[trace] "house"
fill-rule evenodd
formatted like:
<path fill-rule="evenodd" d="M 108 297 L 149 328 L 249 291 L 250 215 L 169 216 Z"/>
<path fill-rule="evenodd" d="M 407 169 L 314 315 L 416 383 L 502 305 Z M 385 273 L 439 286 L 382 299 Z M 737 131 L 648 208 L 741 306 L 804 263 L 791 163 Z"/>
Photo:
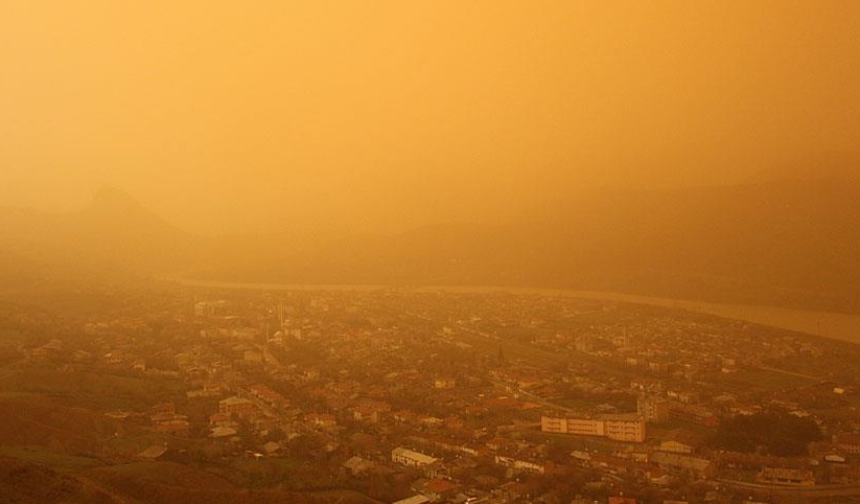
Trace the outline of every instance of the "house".
<path fill-rule="evenodd" d="M 419 423 L 423 426 L 433 428 L 441 426 L 444 422 L 443 420 L 437 417 L 431 416 L 423 416 L 419 419 Z"/>
<path fill-rule="evenodd" d="M 829 454 L 824 457 L 825 462 L 842 464 L 846 463 L 846 458 L 842 456 L 835 454 Z"/>
<path fill-rule="evenodd" d="M 190 426 L 188 421 L 183 418 L 173 418 L 175 419 L 166 420 L 159 423 L 155 426 L 155 432 L 183 436 L 187 436 L 189 433 Z M 181 417 L 178 414 L 177 417 Z"/>
<path fill-rule="evenodd" d="M 375 424 L 379 422 L 379 414 L 378 410 L 368 405 L 359 405 L 353 409 L 353 419 L 357 421 L 368 423 Z"/>
<path fill-rule="evenodd" d="M 711 428 L 717 428 L 719 424 L 719 418 L 711 411 L 701 406 L 687 404 L 676 402 L 671 404 L 669 415 L 671 420 L 690 423 Z"/>
<path fill-rule="evenodd" d="M 367 423 L 378 423 L 380 419 L 381 413 L 387 413 L 391 411 L 391 405 L 383 401 L 373 400 L 364 400 L 353 409 L 353 416 L 354 420 Z"/>
<path fill-rule="evenodd" d="M 497 455 L 493 458 L 496 464 L 512 469 L 518 472 L 522 472 L 538 474 L 544 474 L 546 470 L 544 464 L 532 461 Z"/>
<path fill-rule="evenodd" d="M 490 440 L 485 443 L 486 447 L 493 451 L 497 451 L 505 448 L 513 444 L 514 442 L 507 438 L 498 437 Z"/>
<path fill-rule="evenodd" d="M 450 480 L 436 477 L 428 480 L 420 480 L 414 484 L 412 489 L 428 498 L 432 502 L 447 501 L 454 496 L 463 486 Z"/>
<path fill-rule="evenodd" d="M 422 470 L 427 476 L 435 476 L 439 465 L 439 459 L 432 457 L 428 455 L 402 447 L 398 447 L 392 450 L 391 459 L 394 463 L 409 467 Z"/>
<path fill-rule="evenodd" d="M 691 454 L 694 450 L 692 446 L 675 440 L 667 440 L 660 443 L 659 447 L 659 451 L 681 454 Z"/>
<path fill-rule="evenodd" d="M 353 456 L 341 465 L 346 469 L 347 469 L 352 476 L 358 476 L 367 472 L 372 469 L 375 465 L 372 461 L 363 458 L 359 456 Z"/>
<path fill-rule="evenodd" d="M 715 466 L 710 460 L 663 452 L 655 452 L 651 457 L 652 462 L 656 464 L 663 469 L 669 471 L 688 471 L 693 473 L 700 477 L 705 478 L 712 477 L 716 472 Z"/>
<path fill-rule="evenodd" d="M 418 415 L 408 410 L 399 410 L 393 414 L 393 418 L 395 422 L 402 423 L 411 423 L 417 421 Z"/>
<path fill-rule="evenodd" d="M 336 420 L 333 414 L 309 413 L 304 416 L 304 422 L 314 428 L 322 428 L 324 429 L 334 427 L 336 424 Z"/>
<path fill-rule="evenodd" d="M 154 406 L 150 409 L 151 415 L 171 415 L 175 414 L 175 404 L 172 402 L 164 402 L 166 403 L 161 403 Z"/>
<path fill-rule="evenodd" d="M 271 456 L 277 453 L 282 450 L 283 446 L 279 443 L 274 441 L 270 441 L 265 443 L 263 447 L 264 454 Z"/>
<path fill-rule="evenodd" d="M 63 344 L 62 340 L 56 339 L 51 339 L 49 342 L 33 350 L 31 354 L 33 358 L 44 360 L 57 354 L 63 350 Z"/>
<path fill-rule="evenodd" d="M 287 405 L 288 401 L 279 393 L 265 385 L 259 384 L 250 387 L 250 393 L 271 407 L 276 408 Z"/>
<path fill-rule="evenodd" d="M 254 415 L 257 409 L 254 403 L 247 399 L 241 398 L 236 396 L 232 396 L 223 400 L 219 401 L 219 413 L 230 415 L 237 415 L 241 417 L 249 417 Z"/>
<path fill-rule="evenodd" d="M 227 414 L 223 413 L 215 413 L 209 416 L 209 425 L 213 427 L 225 426 L 230 427 L 234 426 L 237 423 L 233 421 L 231 416 Z"/>
<path fill-rule="evenodd" d="M 637 500 L 634 498 L 619 496 L 614 497 L 609 497 L 608 504 L 637 504 Z"/>
<path fill-rule="evenodd" d="M 815 486 L 814 474 L 810 470 L 769 467 L 764 467 L 757 476 L 756 481 L 760 483 L 799 486 Z"/>
<path fill-rule="evenodd" d="M 443 377 L 439 378 L 436 378 L 434 382 L 434 387 L 437 389 L 451 389 L 455 388 L 456 384 L 456 379 L 449 377 Z"/>
<path fill-rule="evenodd" d="M 860 455 L 860 434 L 854 433 L 845 433 L 832 436 L 832 443 L 838 448 L 847 454 Z"/>
<path fill-rule="evenodd" d="M 230 427 L 219 426 L 211 429 L 209 437 L 216 438 L 224 438 L 231 437 L 237 434 L 237 430 Z"/>
<path fill-rule="evenodd" d="M 394 504 L 424 504 L 430 502 L 430 499 L 423 495 L 418 494 L 395 502 Z"/>

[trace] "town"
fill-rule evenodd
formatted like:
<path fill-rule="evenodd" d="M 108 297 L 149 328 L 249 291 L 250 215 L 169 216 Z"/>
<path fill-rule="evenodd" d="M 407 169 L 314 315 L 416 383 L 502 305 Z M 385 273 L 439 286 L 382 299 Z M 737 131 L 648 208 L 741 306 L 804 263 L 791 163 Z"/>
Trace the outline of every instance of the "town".
<path fill-rule="evenodd" d="M 686 311 L 563 295 L 397 288 L 278 291 L 198 288 L 161 284 L 147 289 L 77 294 L 72 301 L 38 304 L 22 299 L 4 299 L 0 316 L 0 391 L 5 409 L 33 412 L 42 397 L 68 408 L 69 422 L 82 421 L 89 432 L 69 437 L 30 426 L 0 438 L 0 456 L 20 457 L 22 453 L 62 453 L 108 467 L 168 463 L 212 474 L 248 491 L 331 492 L 346 501 L 415 504 L 430 502 L 483 503 L 622 504 L 850 502 L 860 497 L 860 349 L 851 344 Z"/>

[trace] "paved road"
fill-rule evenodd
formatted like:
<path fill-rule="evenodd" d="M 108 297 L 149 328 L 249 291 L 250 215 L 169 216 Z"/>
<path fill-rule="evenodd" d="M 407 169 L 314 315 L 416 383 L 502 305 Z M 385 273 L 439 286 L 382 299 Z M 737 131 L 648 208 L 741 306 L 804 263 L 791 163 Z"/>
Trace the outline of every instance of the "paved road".
<path fill-rule="evenodd" d="M 750 483 L 719 479 L 719 483 L 736 489 L 752 491 L 761 494 L 766 494 L 790 496 L 803 497 L 825 497 L 848 496 L 860 496 L 860 484 L 840 485 L 819 485 L 802 487 L 798 486 L 785 486 Z"/>

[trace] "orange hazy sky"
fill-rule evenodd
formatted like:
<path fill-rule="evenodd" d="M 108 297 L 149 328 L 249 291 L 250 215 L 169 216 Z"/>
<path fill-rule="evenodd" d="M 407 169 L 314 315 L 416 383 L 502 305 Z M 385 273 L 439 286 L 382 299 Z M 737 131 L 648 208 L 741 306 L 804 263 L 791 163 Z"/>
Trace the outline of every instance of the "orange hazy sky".
<path fill-rule="evenodd" d="M 330 227 L 352 230 L 391 230 L 440 221 L 499 222 L 537 214 L 583 189 L 607 185 L 640 186 L 731 182 L 814 152 L 855 150 L 860 142 L 860 1 L 515 1 L 493 0 L 371 1 L 232 1 L 0 0 L 0 205 L 66 210 L 84 206 L 99 185 L 122 187 L 178 226 L 203 233 Z"/>

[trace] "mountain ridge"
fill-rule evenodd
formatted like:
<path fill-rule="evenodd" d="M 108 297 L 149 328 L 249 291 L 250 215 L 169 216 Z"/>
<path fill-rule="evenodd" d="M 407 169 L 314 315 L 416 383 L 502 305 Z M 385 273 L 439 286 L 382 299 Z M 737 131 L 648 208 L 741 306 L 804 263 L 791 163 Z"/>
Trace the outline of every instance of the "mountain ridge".
<path fill-rule="evenodd" d="M 195 274 L 197 279 L 295 283 L 438 284 L 472 284 L 576 288 L 714 301 L 774 304 L 853 311 L 858 311 L 860 269 L 852 258 L 860 256 L 860 223 L 853 217 L 860 214 L 860 184 L 822 181 L 816 184 L 788 182 L 621 193 L 573 203 L 553 217 L 526 225 L 490 226 L 436 226 L 383 237 L 366 235 L 331 243 L 328 247 L 290 256 L 289 260 L 266 264 L 250 264 Z"/>
<path fill-rule="evenodd" d="M 860 182 L 823 178 L 816 181 L 785 181 L 675 189 L 606 192 L 568 202 L 529 224 L 490 225 L 455 223 L 425 226 L 394 234 L 370 234 L 310 239 L 297 243 L 286 235 L 203 238 L 178 229 L 146 209 L 126 193 L 113 189 L 100 190 L 91 205 L 81 211 L 58 215 L 27 211 L 0 211 L 0 249 L 16 266 L 0 272 L 0 281 L 14 282 L 27 274 L 52 278 L 110 277 L 125 278 L 191 271 L 190 277 L 206 280 L 272 283 L 308 283 L 498 285 L 588 289 L 725 302 L 769 304 L 853 312 L 860 311 L 860 237 Z"/>

